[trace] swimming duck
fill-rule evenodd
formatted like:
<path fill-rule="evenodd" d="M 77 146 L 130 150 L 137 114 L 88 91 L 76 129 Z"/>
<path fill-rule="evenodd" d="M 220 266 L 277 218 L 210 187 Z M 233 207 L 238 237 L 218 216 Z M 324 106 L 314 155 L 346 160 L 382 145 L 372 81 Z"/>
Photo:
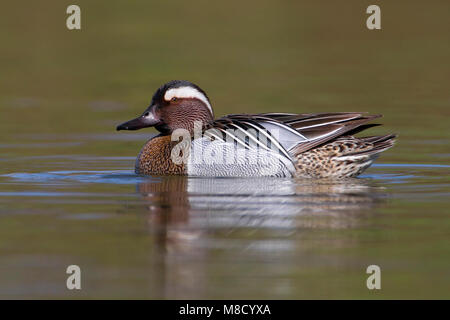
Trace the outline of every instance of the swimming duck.
<path fill-rule="evenodd" d="M 378 124 L 367 124 L 372 120 L 382 116 L 356 112 L 323 113 L 301 114 L 286 113 L 232 114 L 215 120 L 210 100 L 205 92 L 198 86 L 188 81 L 174 80 L 163 85 L 155 92 L 149 106 L 141 116 L 117 126 L 117 130 L 136 130 L 148 127 L 154 127 L 161 133 L 147 141 L 141 150 L 136 160 L 135 169 L 136 174 L 153 175 L 164 175 L 168 174 L 198 176 L 227 177 L 252 177 L 263 176 L 317 178 L 344 178 L 357 176 L 370 166 L 380 153 L 393 146 L 395 138 L 394 134 L 356 138 L 353 134 Z"/>

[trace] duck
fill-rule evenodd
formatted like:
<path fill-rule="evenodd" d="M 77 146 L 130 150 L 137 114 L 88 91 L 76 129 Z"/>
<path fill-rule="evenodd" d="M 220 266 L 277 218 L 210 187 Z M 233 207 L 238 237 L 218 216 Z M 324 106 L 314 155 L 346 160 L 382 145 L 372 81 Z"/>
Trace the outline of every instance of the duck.
<path fill-rule="evenodd" d="M 379 124 L 368 123 L 382 115 L 371 115 L 364 112 L 306 113 L 287 113 L 231 114 L 215 119 L 211 102 L 205 91 L 195 84 L 185 80 L 173 80 L 166 83 L 156 90 L 149 105 L 141 115 L 117 126 L 116 130 L 138 130 L 143 128 L 154 127 L 159 133 L 148 140 L 139 152 L 135 162 L 135 173 L 142 175 L 179 175 L 209 177 L 276 177 L 341 179 L 356 177 L 366 170 L 382 152 L 392 147 L 396 138 L 395 133 L 377 136 L 355 137 L 355 134 Z"/>

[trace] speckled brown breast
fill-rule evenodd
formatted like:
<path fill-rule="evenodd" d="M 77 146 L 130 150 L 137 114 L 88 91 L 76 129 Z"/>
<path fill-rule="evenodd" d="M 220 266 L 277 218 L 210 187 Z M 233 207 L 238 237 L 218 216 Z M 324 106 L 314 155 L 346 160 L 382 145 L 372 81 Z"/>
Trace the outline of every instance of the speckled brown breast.
<path fill-rule="evenodd" d="M 186 175 L 186 169 L 184 164 L 176 164 L 171 161 L 171 153 L 172 147 L 177 143 L 171 141 L 171 135 L 159 135 L 149 140 L 142 148 L 136 160 L 135 171 L 138 174 L 144 174 L 148 175 L 155 174 L 164 175 L 168 174 L 177 175 Z"/>

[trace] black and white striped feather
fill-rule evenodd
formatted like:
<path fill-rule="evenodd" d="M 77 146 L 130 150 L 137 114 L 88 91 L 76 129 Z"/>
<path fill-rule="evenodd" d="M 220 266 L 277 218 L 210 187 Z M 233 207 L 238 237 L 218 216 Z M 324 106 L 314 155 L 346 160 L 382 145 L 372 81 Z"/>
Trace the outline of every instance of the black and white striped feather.
<path fill-rule="evenodd" d="M 326 143 L 346 134 L 355 133 L 374 125 L 366 125 L 370 121 L 382 115 L 367 115 L 364 113 L 346 112 L 336 113 L 295 114 L 285 113 L 241 114 L 233 114 L 225 116 L 214 121 L 207 125 L 206 129 L 215 129 L 223 135 L 221 136 L 216 134 L 214 138 L 221 139 L 230 138 L 238 144 L 246 148 L 255 147 L 262 148 L 268 150 L 276 150 L 291 160 L 295 158 L 300 154 L 315 147 Z M 278 138 L 273 133 L 274 129 L 278 129 Z M 248 134 L 252 129 L 256 134 Z M 254 144 L 249 143 L 250 139 Z"/>

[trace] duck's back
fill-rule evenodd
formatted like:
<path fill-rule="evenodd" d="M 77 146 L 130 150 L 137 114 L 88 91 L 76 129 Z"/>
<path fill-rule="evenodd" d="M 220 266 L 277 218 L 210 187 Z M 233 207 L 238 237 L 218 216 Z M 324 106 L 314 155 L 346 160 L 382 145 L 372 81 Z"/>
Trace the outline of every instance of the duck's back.
<path fill-rule="evenodd" d="M 377 125 L 367 123 L 382 116 L 359 113 L 327 113 L 305 114 L 268 113 L 264 114 L 240 114 L 228 115 L 216 120 L 207 126 L 207 130 L 213 130 L 210 136 L 214 136 L 216 145 L 228 152 L 219 151 L 214 154 L 221 154 L 230 161 L 228 165 L 196 166 L 192 173 L 206 175 L 214 170 L 214 176 L 286 176 L 320 178 L 334 178 L 353 177 L 358 175 L 371 165 L 381 152 L 393 146 L 395 135 L 390 135 L 360 138 L 355 138 L 353 134 Z M 247 158 L 233 158 L 234 154 L 241 152 L 245 154 L 244 149 L 247 153 Z M 203 146 L 212 145 L 209 138 L 203 138 L 202 142 Z M 188 165 L 188 171 L 195 167 Z"/>

